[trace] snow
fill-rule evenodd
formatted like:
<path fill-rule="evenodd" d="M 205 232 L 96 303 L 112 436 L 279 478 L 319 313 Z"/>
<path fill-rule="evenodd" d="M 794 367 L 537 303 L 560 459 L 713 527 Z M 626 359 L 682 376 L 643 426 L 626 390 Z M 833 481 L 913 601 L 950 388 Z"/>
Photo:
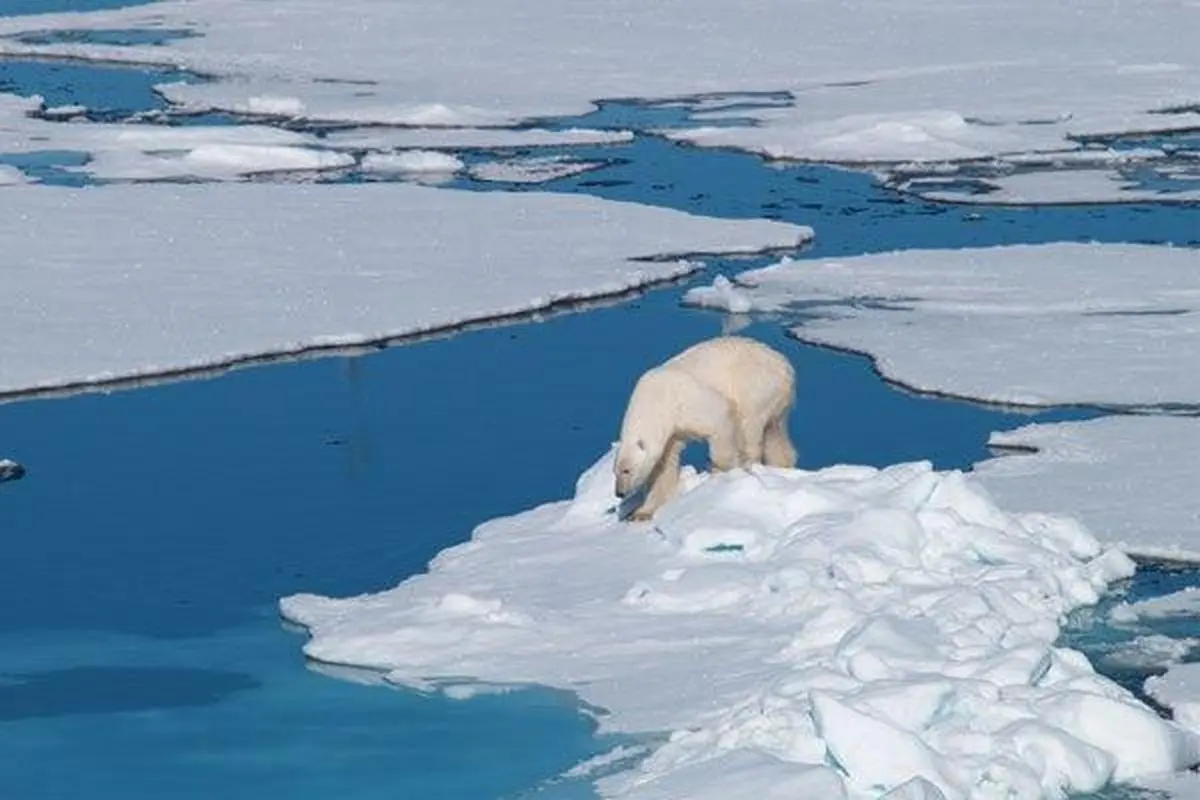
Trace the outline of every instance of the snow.
<path fill-rule="evenodd" d="M 1120 603 L 1110 610 L 1111 619 L 1118 622 L 1132 622 L 1142 619 L 1153 619 L 1180 616 L 1197 616 L 1200 611 L 1200 587 L 1189 587 L 1171 594 L 1131 603 Z"/>
<path fill-rule="evenodd" d="M 954 202 L 1022 205 L 1043 204 L 1118 203 L 1150 201 L 1179 203 L 1200 201 L 1200 179 L 1190 178 L 1191 187 L 1184 186 L 1167 190 L 1143 186 L 1142 180 L 1113 169 L 1073 169 L 1065 170 L 1026 172 L 986 178 L 980 182 L 983 193 L 970 193 L 948 189 L 939 189 L 935 182 L 924 182 L 918 187 L 901 184 L 898 188 L 913 192 L 927 199 Z"/>
<path fill-rule="evenodd" d="M 0 164 L 0 186 L 10 186 L 23 184 L 28 182 L 23 172 L 19 169 L 10 165 L 4 164 Z"/>
<path fill-rule="evenodd" d="M 617 521 L 610 450 L 580 477 L 574 498 L 482 524 L 468 542 L 441 552 L 427 570 L 382 593 L 338 599 L 302 594 L 281 599 L 282 614 L 312 633 L 304 652 L 319 661 L 378 670 L 392 683 L 429 692 L 450 687 L 542 684 L 576 692 L 606 731 L 663 735 L 645 761 L 597 782 L 603 796 L 632 798 L 825 797 L 876 797 L 890 789 L 892 798 L 1053 797 L 1185 767 L 1197 759 L 1199 740 L 1159 717 L 1092 667 L 1081 653 L 1054 646 L 1065 613 L 1096 602 L 1109 583 L 1132 573 L 1133 563 L 1068 518 L 1002 512 L 972 478 L 917 463 L 875 468 L 842 465 L 813 472 L 760 467 L 715 475 L 684 472 L 685 491 L 646 525 Z"/>
<path fill-rule="evenodd" d="M 563 130 L 495 128 L 469 129 L 443 129 L 388 127 L 361 127 L 347 130 L 331 131 L 323 140 L 332 147 L 383 150 L 407 148 L 427 149 L 437 147 L 447 149 L 491 149 L 620 144 L 633 140 L 633 132 L 571 128 Z"/>
<path fill-rule="evenodd" d="M 361 166 L 364 171 L 383 173 L 407 173 L 440 175 L 448 179 L 466 167 L 458 157 L 436 151 L 422 150 L 410 150 L 397 153 L 370 153 L 364 156 Z"/>
<path fill-rule="evenodd" d="M 748 10 L 728 0 L 667 0 L 651 4 L 606 0 L 565 5 L 553 0 L 346 2 L 332 15 L 322 0 L 166 0 L 145 6 L 82 14 L 50 14 L 0 20 L 0 52 L 179 65 L 219 77 L 217 81 L 163 86 L 166 96 L 192 110 L 216 108 L 270 116 L 418 126 L 502 126 L 588 111 L 602 98 L 695 98 L 703 109 L 694 130 L 673 134 L 706 145 L 740 147 L 777 156 L 859 162 L 961 159 L 1071 147 L 1068 135 L 1195 127 L 1200 52 L 1179 32 L 1200 27 L 1200 6 L 1188 0 L 1118 3 L 1107 0 L 1070 0 L 1049 5 L 1032 0 L 988 4 L 877 0 L 768 1 Z M 19 34 L 59 29 L 119 29 L 167 26 L 200 34 L 149 46 L 21 42 Z M 704 101 L 753 92 L 774 92 L 762 109 L 733 109 Z M 754 122 L 749 127 L 710 127 L 732 115 Z"/>
<path fill-rule="evenodd" d="M 1117 416 L 1079 422 L 1029 425 L 1013 431 L 992 434 L 989 445 L 1037 450 L 1036 454 L 1016 453 L 977 464 L 973 473 L 1005 508 L 1024 511 L 1045 510 L 1068 514 L 1080 520 L 1103 541 L 1117 545 L 1134 555 L 1200 561 L 1200 507 L 1196 505 L 1193 475 L 1200 446 L 1200 419 L 1188 416 Z"/>
<path fill-rule="evenodd" d="M 1165 674 L 1148 678 L 1145 683 L 1145 691 L 1149 696 L 1171 709 L 1175 720 L 1190 731 L 1200 733 L 1200 663 L 1171 665 Z"/>
<path fill-rule="evenodd" d="M 730 311 L 803 312 L 805 319 L 791 331 L 801 340 L 870 354 L 884 376 L 915 389 L 1003 403 L 1034 405 L 1074 403 L 1138 407 L 1200 402 L 1200 378 L 1194 370 L 1179 369 L 1200 347 L 1200 250 L 1162 246 L 1058 243 L 955 250 L 911 250 L 831 260 L 784 260 L 772 266 L 743 273 L 688 292 L 685 303 Z"/>
<path fill-rule="evenodd" d="M 560 156 L 519 158 L 495 162 L 486 162 L 474 165 L 470 170 L 470 175 L 477 180 L 531 184 L 547 182 L 585 173 L 606 166 L 603 162 L 579 161 Z"/>
<path fill-rule="evenodd" d="M 67 169 L 88 173 L 93 179 L 114 180 L 177 180 L 183 178 L 196 178 L 210 180 L 230 180 L 252 175 L 276 172 L 308 172 L 344 168 L 356 164 L 352 156 L 302 147 L 243 144 L 224 144 L 208 143 L 175 153 L 150 153 L 134 150 L 104 150 L 93 155 L 84 167 Z"/>
<path fill-rule="evenodd" d="M 262 125 L 216 126 L 172 126 L 130 123 L 72 123 L 52 122 L 27 115 L 41 110 L 41 98 L 20 98 L 0 94 L 0 153 L 26 153 L 57 150 L 89 153 L 89 160 L 84 166 L 70 169 L 98 180 L 164 180 L 171 179 L 236 180 L 255 173 L 329 170 L 347 167 L 356 163 L 351 154 L 322 148 L 319 137 Z"/>
<path fill-rule="evenodd" d="M 740 252 L 793 244 L 812 235 L 808 228 L 764 221 L 728 221 L 580 196 L 462 192 L 402 184 L 337 185 L 223 184 L 200 185 L 128 184 L 78 190 L 35 186 L 0 191 L 0 237 L 5 249 L 0 268 L 0 393 L 92 382 L 223 364 L 251 357 L 367 342 L 492 319 L 575 300 L 607 296 L 690 272 L 699 264 L 681 257 L 689 253 Z M 629 261 L 660 254 L 672 259 Z"/>

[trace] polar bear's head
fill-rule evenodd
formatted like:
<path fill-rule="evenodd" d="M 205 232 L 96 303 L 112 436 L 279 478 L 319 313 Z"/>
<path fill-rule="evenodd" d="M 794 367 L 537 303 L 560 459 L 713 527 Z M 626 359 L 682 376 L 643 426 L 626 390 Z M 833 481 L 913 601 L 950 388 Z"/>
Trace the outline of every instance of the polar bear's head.
<path fill-rule="evenodd" d="M 620 442 L 614 462 L 615 492 L 620 499 L 629 496 L 647 483 L 666 449 L 674 430 L 674 422 L 670 400 L 670 388 L 652 371 L 639 380 L 631 397 L 622 425 Z"/>
<path fill-rule="evenodd" d="M 638 438 L 629 443 L 622 439 L 614 465 L 614 472 L 616 481 L 615 493 L 618 498 L 624 498 L 632 494 L 647 482 L 657 461 L 648 453 L 647 444 L 643 438 Z"/>

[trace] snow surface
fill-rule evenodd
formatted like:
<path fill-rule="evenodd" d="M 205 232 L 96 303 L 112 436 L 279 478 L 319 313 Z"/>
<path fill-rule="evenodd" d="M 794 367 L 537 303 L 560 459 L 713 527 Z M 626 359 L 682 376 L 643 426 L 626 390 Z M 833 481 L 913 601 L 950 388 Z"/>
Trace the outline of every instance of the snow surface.
<path fill-rule="evenodd" d="M 270 116 L 428 126 L 490 126 L 586 112 L 598 98 L 658 98 L 768 91 L 790 95 L 794 104 L 753 110 L 718 108 L 701 116 L 700 129 L 676 134 L 702 144 L 739 147 L 780 156 L 858 161 L 965 158 L 1068 147 L 1067 134 L 1195 127 L 1200 52 L 1182 31 L 1200 28 L 1200 6 L 1192 0 L 1152 0 L 1142 3 L 1072 0 L 1050 4 L 1027 0 L 991 4 L 879 0 L 769 0 L 748 9 L 728 0 L 664 0 L 654 3 L 607 0 L 565 4 L 551 0 L 466 0 L 462 2 L 349 0 L 332 15 L 324 0 L 166 0 L 145 6 L 83 14 L 54 14 L 0 20 L 0 52 L 177 64 L 222 77 L 219 81 L 163 86 L 165 95 L 191 109 L 217 108 Z M 20 42 L 19 34 L 58 29 L 152 28 L 166 26 L 201 34 L 150 46 Z M 750 119 L 753 127 L 707 127 L 731 114 Z"/>
<path fill-rule="evenodd" d="M 580 196 L 459 192 L 402 184 L 339 185 L 231 184 L 190 185 L 128 184 L 76 190 L 35 186 L 0 191 L 0 286 L 0 393 L 153 374 L 311 348 L 361 343 L 544 308 L 559 302 L 609 295 L 689 272 L 699 264 L 682 258 L 633 262 L 629 258 L 671 254 L 744 251 L 791 246 L 812 235 L 808 228 L 765 221 L 728 221 Z"/>
<path fill-rule="evenodd" d="M 1082 403 L 1110 406 L 1153 406 L 1180 403 L 1200 404 L 1200 374 L 1178 366 L 1190 362 L 1200 346 L 1200 250 L 1161 246 L 1058 243 L 958 250 L 912 250 L 831 260 L 791 260 L 688 291 L 685 303 L 740 313 L 790 311 L 807 315 L 792 331 L 802 340 L 871 354 L 884 376 L 920 390 L 1005 403 L 1035 405 Z"/>
<path fill-rule="evenodd" d="M 1200 446 L 1200 418 L 1173 416 L 1117 416 L 1079 422 L 1029 425 L 1013 431 L 992 434 L 988 444 L 1010 448 L 1037 449 L 1035 454 L 1016 453 L 976 464 L 974 474 L 1003 507 L 1022 511 L 1051 511 L 1076 517 L 1104 542 L 1114 544 L 1135 555 L 1200 561 L 1200 506 L 1196 499 L 1194 474 Z"/>
<path fill-rule="evenodd" d="M 385 150 L 408 148 L 489 149 L 618 144 L 633 140 L 633 132 L 581 129 L 550 130 L 533 128 L 438 129 L 371 126 L 329 132 L 323 141 L 331 147 Z"/>
<path fill-rule="evenodd" d="M 0 186 L 9 186 L 23 184 L 28 182 L 27 178 L 21 170 L 10 165 L 4 164 L 0 164 Z"/>
<path fill-rule="evenodd" d="M 93 155 L 85 166 L 68 170 L 88 173 L 92 178 L 107 180 L 178 180 L 182 178 L 197 178 L 209 180 L 230 180 L 258 174 L 280 172 L 308 172 L 345 168 L 355 164 L 355 159 L 349 155 L 301 147 L 248 144 L 227 144 L 205 143 L 177 153 L 150 153 L 134 150 L 104 150 Z"/>
<path fill-rule="evenodd" d="M 1172 710 L 1174 720 L 1194 733 L 1200 733 L 1200 663 L 1170 665 L 1165 675 L 1149 677 L 1145 682 L 1144 688 L 1148 695 Z"/>
<path fill-rule="evenodd" d="M 486 162 L 474 165 L 469 171 L 471 176 L 477 180 L 496 182 L 522 183 L 526 184 L 543 183 L 588 172 L 605 166 L 604 162 L 580 161 L 561 156 L 544 156 L 540 157 L 519 158 L 495 162 Z"/>
<path fill-rule="evenodd" d="M 610 451 L 580 477 L 574 500 L 549 504 L 477 527 L 470 541 L 442 552 L 424 573 L 380 593 L 336 600 L 304 593 L 281 600 L 282 614 L 311 631 L 305 652 L 317 660 L 381 670 L 389 682 L 430 691 L 451 686 L 543 684 L 576 692 L 584 703 L 601 709 L 602 730 L 670 734 L 635 769 L 599 780 L 604 796 L 637 798 L 822 797 L 942 797 L 1054 797 L 1187 766 L 1197 758 L 1199 740 L 1158 716 L 1089 665 L 1081 653 L 1053 646 L 1065 613 L 1096 601 L 1111 581 L 1132 574 L 1133 564 L 1117 550 L 1104 550 L 1087 531 L 1068 518 L 1004 513 L 963 473 L 935 473 L 926 462 L 885 468 L 838 466 L 815 472 L 762 468 L 710 476 L 686 471 L 684 494 L 662 509 L 652 525 L 617 521 Z"/>
<path fill-rule="evenodd" d="M 1200 617 L 1200 587 L 1186 587 L 1186 588 L 1167 595 L 1129 603 L 1121 603 L 1110 609 L 1110 617 L 1116 622 L 1134 622 L 1141 619 L 1155 619 L 1182 616 Z"/>
<path fill-rule="evenodd" d="M 919 188 L 902 184 L 898 188 L 913 192 L 926 199 L 951 202 L 1023 205 L 1046 204 L 1119 203 L 1148 201 L 1175 203 L 1200 201 L 1200 177 L 1181 178 L 1191 184 L 1167 190 L 1145 186 L 1142 179 L 1114 169 L 1072 169 L 1064 170 L 1026 172 L 986 178 L 979 182 L 982 193 L 965 192 L 951 188 L 939 188 L 935 182 L 922 182 Z"/>
<path fill-rule="evenodd" d="M 130 123 L 69 123 L 48 121 L 29 115 L 42 110 L 42 99 L 0 95 L 0 153 L 29 153 L 43 151 L 74 151 L 90 154 L 87 164 L 69 169 L 99 180 L 176 180 L 184 178 L 210 180 L 235 180 L 255 173 L 328 170 L 351 166 L 356 162 L 351 154 L 322 148 L 319 137 L 262 125 L 216 126 L 176 126 Z"/>
<path fill-rule="evenodd" d="M 409 150 L 396 153 L 370 153 L 364 156 L 361 166 L 364 171 L 386 173 L 415 173 L 443 175 L 448 178 L 465 167 L 462 160 L 452 155 L 430 150 Z"/>

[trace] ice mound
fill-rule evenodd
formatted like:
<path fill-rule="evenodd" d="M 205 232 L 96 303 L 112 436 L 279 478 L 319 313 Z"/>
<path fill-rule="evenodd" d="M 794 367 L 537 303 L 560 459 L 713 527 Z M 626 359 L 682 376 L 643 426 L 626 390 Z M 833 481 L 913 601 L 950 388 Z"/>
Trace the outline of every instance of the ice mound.
<path fill-rule="evenodd" d="M 1082 654 L 1054 646 L 1064 614 L 1095 602 L 1111 581 L 1131 575 L 1134 564 L 1119 551 L 1103 549 L 1077 522 L 1042 514 L 1005 514 L 971 478 L 916 462 L 883 469 L 841 465 L 814 472 L 763 468 L 713 475 L 688 473 L 685 493 L 663 509 L 651 525 L 616 520 L 609 453 L 580 477 L 575 498 L 484 523 L 467 543 L 443 551 L 424 573 L 382 593 L 336 600 L 304 593 L 281 600 L 282 614 L 312 632 L 304 652 L 317 660 L 379 669 L 394 684 L 420 688 L 537 683 L 571 690 L 600 713 L 602 730 L 668 734 L 636 768 L 598 780 L 604 796 L 648 798 L 810 797 L 1035 798 L 1093 791 L 1110 782 L 1178 770 L 1197 760 L 1200 739 L 1155 713 L 1093 668 Z"/>
<path fill-rule="evenodd" d="M 408 173 L 443 173 L 450 175 L 463 169 L 465 165 L 460 159 L 450 154 L 428 150 L 408 150 L 395 153 L 369 153 L 363 158 L 362 167 L 365 171 Z"/>

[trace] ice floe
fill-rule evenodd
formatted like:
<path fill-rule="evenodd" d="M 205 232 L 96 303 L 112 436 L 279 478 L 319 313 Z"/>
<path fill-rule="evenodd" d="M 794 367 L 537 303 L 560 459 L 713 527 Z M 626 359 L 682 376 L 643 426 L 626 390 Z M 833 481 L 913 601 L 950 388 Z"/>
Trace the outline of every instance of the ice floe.
<path fill-rule="evenodd" d="M 1040 510 L 1068 514 L 1080 520 L 1103 541 L 1119 545 L 1129 552 L 1143 556 L 1200 561 L 1200 506 L 1197 502 L 1194 479 L 1197 455 L 1200 451 L 1200 419 L 1190 416 L 1116 416 L 1084 421 L 1032 425 L 992 435 L 989 444 L 1017 452 L 977 464 L 973 472 L 1004 507 L 1016 510 Z"/>
<path fill-rule="evenodd" d="M 578 161 L 564 156 L 543 156 L 511 159 L 502 161 L 480 163 L 472 166 L 469 171 L 471 176 L 477 180 L 486 181 L 530 184 L 543 183 L 585 173 L 606 166 L 603 162 Z"/>
<path fill-rule="evenodd" d="M 531 128 L 458 128 L 450 129 L 370 126 L 329 132 L 323 139 L 331 147 L 358 149 L 389 150 L 401 148 L 492 149 L 618 144 L 633 140 L 633 132 L 573 128 L 558 130 Z"/>
<path fill-rule="evenodd" d="M 0 239 L 5 245 L 0 268 L 0 393 L 94 382 L 223 364 L 251 357 L 354 344 L 429 331 L 618 293 L 688 273 L 701 264 L 687 254 L 752 251 L 795 246 L 812 235 L 809 228 L 767 221 L 729 221 L 575 195 L 481 193 L 428 188 L 406 184 L 304 185 L 222 183 L 206 185 L 125 184 L 79 190 L 33 186 L 0 191 Z"/>
<path fill-rule="evenodd" d="M 10 459 L 0 458 L 0 482 L 21 479 L 25 474 L 25 468 L 20 464 Z"/>
<path fill-rule="evenodd" d="M 428 690 L 457 686 L 542 684 L 573 691 L 598 713 L 602 730 L 659 735 L 653 752 L 630 770 L 598 780 L 603 796 L 636 798 L 821 797 L 1057 797 L 1186 767 L 1196 760 L 1198 740 L 1092 669 L 1084 655 L 1054 645 L 1066 612 L 1095 602 L 1111 581 L 1132 574 L 1133 564 L 1066 517 L 1005 513 L 970 477 L 913 462 L 884 469 L 841 465 L 814 472 L 763 468 L 712 475 L 685 473 L 685 492 L 647 525 L 617 521 L 610 452 L 580 476 L 574 498 L 482 524 L 468 542 L 444 551 L 421 573 L 382 593 L 337 599 L 301 594 L 282 599 L 282 614 L 312 633 L 304 651 L 317 660 L 376 669 L 395 684 Z"/>
<path fill-rule="evenodd" d="M 1200 375 L 1183 368 L 1200 346 L 1200 250 L 1162 246 L 1059 243 L 956 250 L 911 250 L 830 260 L 792 260 L 715 281 L 711 286 L 693 289 L 684 297 L 687 303 L 739 313 L 788 311 L 804 317 L 791 331 L 801 340 L 870 354 L 884 376 L 920 390 L 1010 404 L 1043 405 L 1073 403 L 1137 407 L 1200 403 Z"/>
<path fill-rule="evenodd" d="M 1193 732 L 1200 733 L 1200 663 L 1174 664 L 1162 675 L 1148 678 L 1144 684 L 1147 694 L 1170 709 L 1176 721 Z"/>
<path fill-rule="evenodd" d="M 365 172 L 387 174 L 400 174 L 423 177 L 436 182 L 448 181 L 465 168 L 464 162 L 455 156 L 437 151 L 425 150 L 407 150 L 394 153 L 368 153 L 362 158 L 361 169 Z"/>
<path fill-rule="evenodd" d="M 262 125 L 171 126 L 145 123 L 69 123 L 49 121 L 37 115 L 44 114 L 40 97 L 20 98 L 0 94 L 0 153 L 15 154 L 49 151 L 71 151 L 87 154 L 86 164 L 67 169 L 100 180 L 233 180 L 257 173 L 302 171 L 309 172 L 341 168 L 355 164 L 352 154 L 322 147 L 320 139 L 314 135 Z"/>
<path fill-rule="evenodd" d="M 217 77 L 212 81 L 164 85 L 160 90 L 172 101 L 192 110 L 218 109 L 275 117 L 439 127 L 503 126 L 585 112 L 602 98 L 695 98 L 704 109 L 695 125 L 672 134 L 699 144 L 737 147 L 783 157 L 858 162 L 965 159 L 1070 147 L 1073 135 L 1195 127 L 1200 54 L 1180 32 L 1200 26 L 1200 8 L 1189 2 L 1142 4 L 1087 0 L 1052 5 L 1024 0 L 989 5 L 881 0 L 774 2 L 750 11 L 729 0 L 670 0 L 639 6 L 616 0 L 567 6 L 550 0 L 382 3 L 354 0 L 331 12 L 324 4 L 277 0 L 233 4 L 226 0 L 167 0 L 145 6 L 79 14 L 50 14 L 0 20 L 0 53 L 175 64 Z M 145 46 L 47 40 L 46 31 L 165 28 L 199 33 Z M 703 103 L 705 95 L 721 98 L 771 92 L 761 109 Z M 732 117 L 752 125 L 716 126 Z"/>
<path fill-rule="evenodd" d="M 7 164 L 0 164 L 0 186 L 9 186 L 23 184 L 28 182 L 28 180 L 23 172 L 17 168 Z"/>

